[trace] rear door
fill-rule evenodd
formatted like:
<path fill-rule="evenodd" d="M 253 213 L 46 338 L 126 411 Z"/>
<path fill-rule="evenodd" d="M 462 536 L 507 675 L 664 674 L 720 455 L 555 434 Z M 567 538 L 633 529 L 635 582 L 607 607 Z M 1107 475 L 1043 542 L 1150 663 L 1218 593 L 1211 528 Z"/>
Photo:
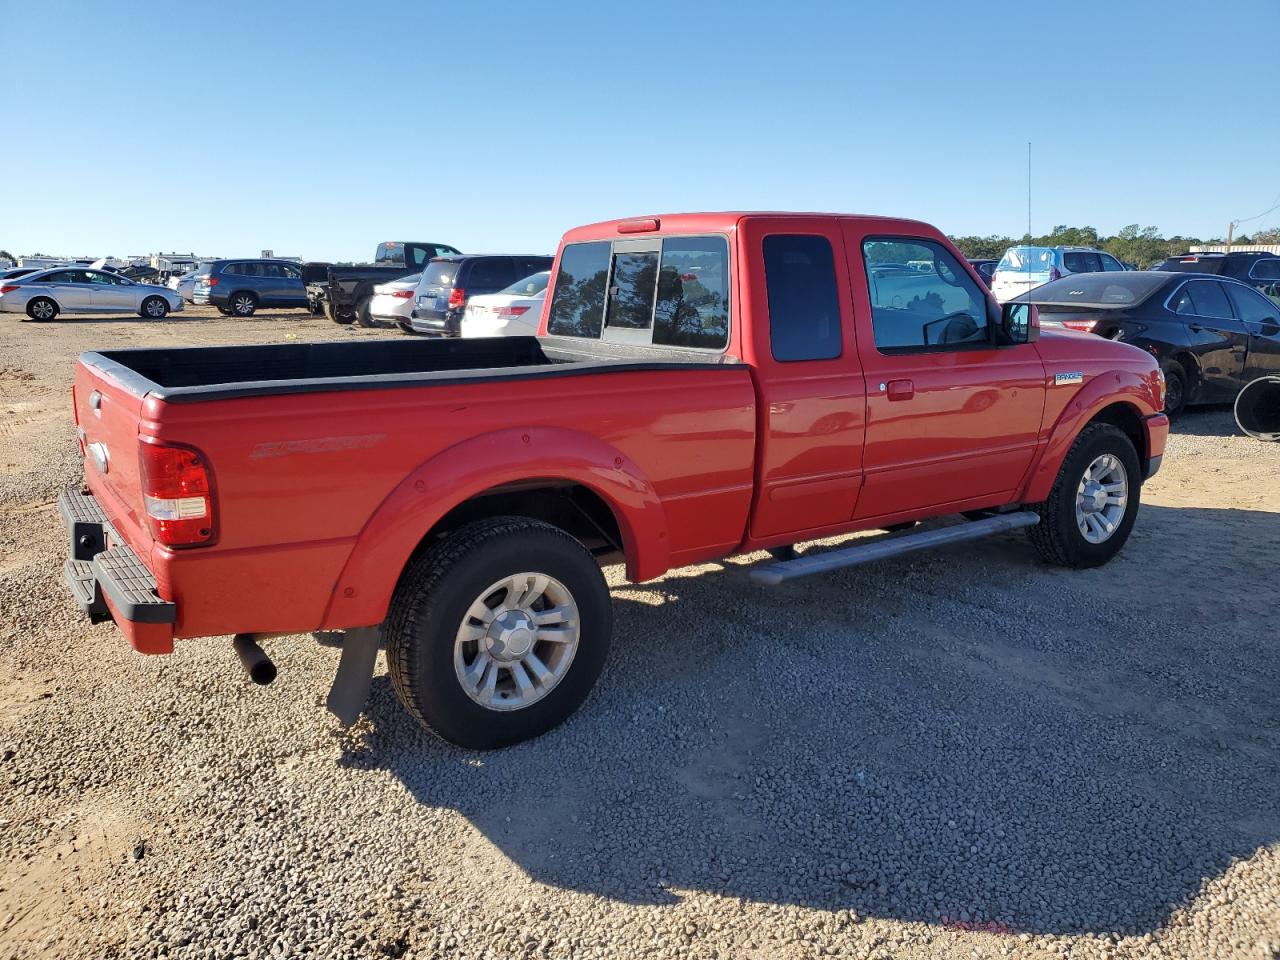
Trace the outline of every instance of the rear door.
<path fill-rule="evenodd" d="M 1223 284 L 1215 279 L 1189 279 L 1170 297 L 1169 306 L 1187 327 L 1190 346 L 1200 363 L 1201 387 L 1196 399 L 1202 401 L 1226 401 L 1234 398 L 1240 387 L 1249 346 L 1249 326 L 1235 315 Z"/>
<path fill-rule="evenodd" d="M 935 238 L 876 235 L 863 221 L 845 220 L 844 230 L 849 272 L 855 287 L 858 350 L 867 384 L 867 428 L 863 457 L 864 483 L 855 514 L 859 519 L 935 509 L 946 504 L 980 501 L 984 505 L 1006 502 L 1020 485 L 1037 448 L 1046 390 L 1046 373 L 1034 344 L 998 347 L 991 341 L 992 325 L 999 322 L 996 306 L 948 247 Z M 895 265 L 914 260 L 930 263 L 927 271 L 902 271 Z"/>
<path fill-rule="evenodd" d="M 1103 263 L 1097 253 L 1082 251 L 1067 251 L 1062 254 L 1063 264 L 1066 270 L 1073 273 L 1103 272 Z"/>

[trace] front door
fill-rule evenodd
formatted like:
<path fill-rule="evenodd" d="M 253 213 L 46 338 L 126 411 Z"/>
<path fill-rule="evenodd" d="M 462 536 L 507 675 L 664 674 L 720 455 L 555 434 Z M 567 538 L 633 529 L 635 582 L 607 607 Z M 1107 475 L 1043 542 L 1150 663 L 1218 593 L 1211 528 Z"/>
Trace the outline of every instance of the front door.
<path fill-rule="evenodd" d="M 877 237 L 860 221 L 844 220 L 845 241 L 858 315 L 858 350 L 867 383 L 867 428 L 863 458 L 864 482 L 855 517 L 865 519 L 976 501 L 992 505 L 1007 501 L 1019 486 L 1036 452 L 1046 390 L 1045 370 L 1034 344 L 995 346 L 992 326 L 998 323 L 998 310 L 981 285 L 942 242 L 929 238 Z"/>
<path fill-rule="evenodd" d="M 1224 283 L 1223 287 L 1227 292 L 1236 316 L 1249 327 L 1249 347 L 1241 386 L 1259 377 L 1271 375 L 1280 375 L 1280 305 L 1255 289 L 1240 283 Z"/>
<path fill-rule="evenodd" d="M 124 313 L 137 311 L 139 307 L 135 287 L 123 279 L 104 272 L 89 271 L 88 276 L 90 283 L 90 293 L 93 309 L 97 311 L 119 312 Z"/>
<path fill-rule="evenodd" d="M 1189 347 L 1199 360 L 1202 383 L 1195 399 L 1202 401 L 1225 401 L 1233 399 L 1239 389 L 1249 345 L 1249 325 L 1235 316 L 1223 284 L 1214 278 L 1187 280 L 1170 299 L 1170 307 L 1187 327 Z"/>

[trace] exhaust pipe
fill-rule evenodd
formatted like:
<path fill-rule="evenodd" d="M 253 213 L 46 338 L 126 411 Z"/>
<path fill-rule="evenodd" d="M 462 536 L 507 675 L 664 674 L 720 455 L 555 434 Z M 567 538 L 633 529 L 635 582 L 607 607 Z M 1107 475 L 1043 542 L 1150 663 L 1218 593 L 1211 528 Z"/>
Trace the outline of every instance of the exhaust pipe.
<path fill-rule="evenodd" d="M 1272 442 L 1280 441 L 1280 375 L 1260 377 L 1246 385 L 1237 396 L 1234 408 L 1236 422 L 1242 431 L 1255 439 Z"/>
<path fill-rule="evenodd" d="M 253 682 L 259 685 L 268 685 L 277 677 L 277 670 L 275 664 L 259 645 L 257 641 L 259 634 L 238 634 L 233 637 L 232 645 L 244 668 Z"/>

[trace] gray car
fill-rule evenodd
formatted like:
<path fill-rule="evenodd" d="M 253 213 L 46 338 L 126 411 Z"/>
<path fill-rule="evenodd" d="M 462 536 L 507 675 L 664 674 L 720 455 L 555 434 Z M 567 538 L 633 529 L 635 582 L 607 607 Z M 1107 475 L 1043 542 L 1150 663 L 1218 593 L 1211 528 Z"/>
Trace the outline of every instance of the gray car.
<path fill-rule="evenodd" d="M 92 313 L 135 313 L 147 319 L 161 319 L 171 312 L 183 310 L 183 301 L 179 295 L 165 287 L 139 283 L 115 273 L 96 269 L 59 267 L 40 271 L 15 279 L 4 281 L 0 288 L 0 312 L 24 312 L 34 320 L 52 320 L 61 313 L 75 314 Z"/>

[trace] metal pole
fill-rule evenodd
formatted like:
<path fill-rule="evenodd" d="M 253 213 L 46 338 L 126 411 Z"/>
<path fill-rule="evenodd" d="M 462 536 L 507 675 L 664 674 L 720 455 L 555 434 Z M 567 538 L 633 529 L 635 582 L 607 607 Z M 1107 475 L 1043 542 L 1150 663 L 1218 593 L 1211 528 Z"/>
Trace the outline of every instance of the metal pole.
<path fill-rule="evenodd" d="M 1031 142 L 1028 140 L 1027 149 L 1027 238 L 1029 243 L 1032 235 L 1031 196 Z"/>

